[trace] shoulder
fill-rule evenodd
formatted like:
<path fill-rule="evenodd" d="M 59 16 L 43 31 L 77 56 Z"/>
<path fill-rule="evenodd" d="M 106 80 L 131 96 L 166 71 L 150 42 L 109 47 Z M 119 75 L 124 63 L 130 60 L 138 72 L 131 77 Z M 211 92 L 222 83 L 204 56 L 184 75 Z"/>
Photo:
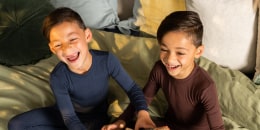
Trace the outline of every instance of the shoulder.
<path fill-rule="evenodd" d="M 150 73 L 151 78 L 159 82 L 159 81 L 161 82 L 169 80 L 171 77 L 171 75 L 170 77 L 165 67 L 161 61 L 162 60 L 157 60 L 159 61 L 156 61 Z"/>
<path fill-rule="evenodd" d="M 165 67 L 161 61 L 162 60 L 157 60 L 159 61 L 156 61 L 152 69 L 152 72 L 163 73 L 161 72 L 166 72 L 167 74 L 167 71 Z"/>
<path fill-rule="evenodd" d="M 64 73 L 65 70 L 66 72 L 67 67 L 65 63 L 61 62 L 59 62 L 54 68 L 51 73 L 51 75 L 56 75 L 60 73 Z"/>
<path fill-rule="evenodd" d="M 91 55 L 92 53 L 93 61 L 93 66 L 94 64 L 96 69 L 98 66 L 100 70 L 100 66 L 102 68 L 107 68 L 105 69 L 110 70 L 119 67 L 121 65 L 119 59 L 117 59 L 117 57 L 112 53 L 108 51 L 94 50 L 90 50 Z"/>
<path fill-rule="evenodd" d="M 201 67 L 197 65 L 198 73 L 198 74 L 204 78 L 206 78 L 204 79 L 210 82 L 214 82 L 212 78 L 211 77 L 208 72 Z"/>
<path fill-rule="evenodd" d="M 103 61 L 104 58 L 108 59 L 112 59 L 110 58 L 115 59 L 114 53 L 113 55 L 112 53 L 108 51 L 96 50 L 91 49 L 90 51 L 94 58 L 101 58 Z"/>
<path fill-rule="evenodd" d="M 66 64 L 62 62 L 59 62 L 52 71 L 50 75 L 50 83 L 52 87 L 52 88 L 59 85 L 56 84 L 62 84 L 67 81 L 65 80 L 69 73 L 69 72 L 68 68 Z M 57 85 L 52 85 L 55 84 Z"/>
<path fill-rule="evenodd" d="M 205 89 L 209 87 L 215 87 L 215 82 L 211 77 L 207 71 L 200 67 L 201 66 L 196 65 L 196 73 L 194 79 L 195 77 L 195 80 L 199 86 L 200 86 Z"/>
<path fill-rule="evenodd" d="M 95 50 L 91 49 L 90 52 L 92 55 L 97 56 L 105 56 L 109 55 L 109 52 L 107 51 Z"/>
<path fill-rule="evenodd" d="M 153 69 L 163 69 L 164 67 L 163 62 L 162 64 L 161 60 L 157 60 L 159 61 L 156 61 L 153 67 Z"/>
<path fill-rule="evenodd" d="M 197 66 L 195 72 L 195 74 L 193 78 L 193 86 L 196 88 L 193 90 L 196 90 L 194 94 L 195 94 L 199 97 L 201 97 L 201 100 L 208 100 L 209 98 L 210 97 L 215 98 L 215 97 L 217 93 L 217 88 L 215 82 L 211 77 L 208 72 L 199 66 Z"/>

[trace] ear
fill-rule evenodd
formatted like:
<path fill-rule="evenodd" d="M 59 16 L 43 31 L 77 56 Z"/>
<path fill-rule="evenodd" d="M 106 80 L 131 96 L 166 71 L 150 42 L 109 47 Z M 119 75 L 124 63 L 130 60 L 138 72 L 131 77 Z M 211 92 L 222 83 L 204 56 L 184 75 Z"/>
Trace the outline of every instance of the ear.
<path fill-rule="evenodd" d="M 85 38 L 87 43 L 91 42 L 92 38 L 92 33 L 90 29 L 88 28 L 87 27 L 84 31 L 85 35 Z"/>
<path fill-rule="evenodd" d="M 203 54 L 204 50 L 204 46 L 202 45 L 196 48 L 195 58 L 197 59 Z"/>
<path fill-rule="evenodd" d="M 56 53 L 50 43 L 48 44 L 49 46 L 50 51 L 54 54 L 56 54 Z"/>

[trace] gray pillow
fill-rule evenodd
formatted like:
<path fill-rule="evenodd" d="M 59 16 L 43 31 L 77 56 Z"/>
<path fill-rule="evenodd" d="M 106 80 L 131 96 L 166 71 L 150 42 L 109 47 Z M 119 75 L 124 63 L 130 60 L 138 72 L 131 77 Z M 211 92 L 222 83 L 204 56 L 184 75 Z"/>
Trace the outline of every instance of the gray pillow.
<path fill-rule="evenodd" d="M 115 27 L 119 21 L 119 18 L 117 12 L 117 0 L 50 0 L 50 1 L 54 7 L 68 7 L 78 12 L 81 16 L 86 25 L 91 28 L 98 29 L 111 28 L 115 28 Z"/>

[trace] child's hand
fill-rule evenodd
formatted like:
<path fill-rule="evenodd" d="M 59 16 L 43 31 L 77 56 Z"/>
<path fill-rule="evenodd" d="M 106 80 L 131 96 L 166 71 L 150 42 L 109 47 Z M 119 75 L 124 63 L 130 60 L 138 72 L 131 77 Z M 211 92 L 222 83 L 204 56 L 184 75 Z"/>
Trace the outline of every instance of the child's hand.
<path fill-rule="evenodd" d="M 101 130 L 122 130 L 125 126 L 125 121 L 121 120 L 119 120 L 113 123 L 114 124 L 109 124 L 102 127 Z"/>
<path fill-rule="evenodd" d="M 150 117 L 148 112 L 144 110 L 142 110 L 138 112 L 137 116 L 137 120 L 135 126 L 135 130 L 139 130 L 141 128 L 152 128 L 156 127 L 156 126 Z"/>

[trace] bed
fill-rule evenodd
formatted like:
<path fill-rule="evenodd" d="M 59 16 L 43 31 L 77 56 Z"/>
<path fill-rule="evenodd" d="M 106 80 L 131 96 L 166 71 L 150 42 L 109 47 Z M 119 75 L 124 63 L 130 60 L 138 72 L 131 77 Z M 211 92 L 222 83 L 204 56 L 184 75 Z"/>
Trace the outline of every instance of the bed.
<path fill-rule="evenodd" d="M 49 85 L 49 74 L 58 62 L 58 59 L 48 51 L 47 41 L 42 36 L 40 30 L 42 19 L 52 10 L 60 6 L 68 6 L 78 11 L 82 16 L 86 23 L 91 29 L 93 33 L 93 39 L 89 46 L 89 48 L 109 51 L 115 54 L 120 60 L 122 64 L 131 77 L 143 88 L 154 62 L 158 59 L 159 49 L 156 38 L 156 30 L 162 18 L 172 11 L 181 10 L 193 10 L 199 13 L 205 26 L 205 34 L 204 43 L 207 51 L 206 54 L 196 61 L 199 65 L 209 72 L 216 83 L 223 118 L 226 130 L 260 130 L 260 124 L 260 46 L 258 39 L 258 8 L 253 6 L 253 1 L 235 0 L 225 1 L 225 0 L 206 2 L 202 0 L 178 0 L 174 1 L 170 0 L 152 0 L 148 1 L 144 0 L 84 0 L 49 0 L 10 0 L 6 1 L 0 1 L 0 99 L 0 130 L 7 130 L 7 123 L 14 116 L 20 113 L 36 108 L 52 105 L 55 101 Z M 112 79 L 109 84 L 110 92 L 108 101 L 111 103 L 108 113 L 113 119 L 119 116 L 129 103 L 128 98 Z M 161 91 L 160 91 L 149 108 L 151 116 L 159 117 L 163 115 L 167 104 Z M 94 11 L 98 14 L 93 16 L 92 11 L 98 8 L 100 12 Z M 224 8 L 227 13 L 222 13 Z M 239 22 L 237 19 L 243 17 Z M 239 26 L 240 31 L 236 30 Z"/>

